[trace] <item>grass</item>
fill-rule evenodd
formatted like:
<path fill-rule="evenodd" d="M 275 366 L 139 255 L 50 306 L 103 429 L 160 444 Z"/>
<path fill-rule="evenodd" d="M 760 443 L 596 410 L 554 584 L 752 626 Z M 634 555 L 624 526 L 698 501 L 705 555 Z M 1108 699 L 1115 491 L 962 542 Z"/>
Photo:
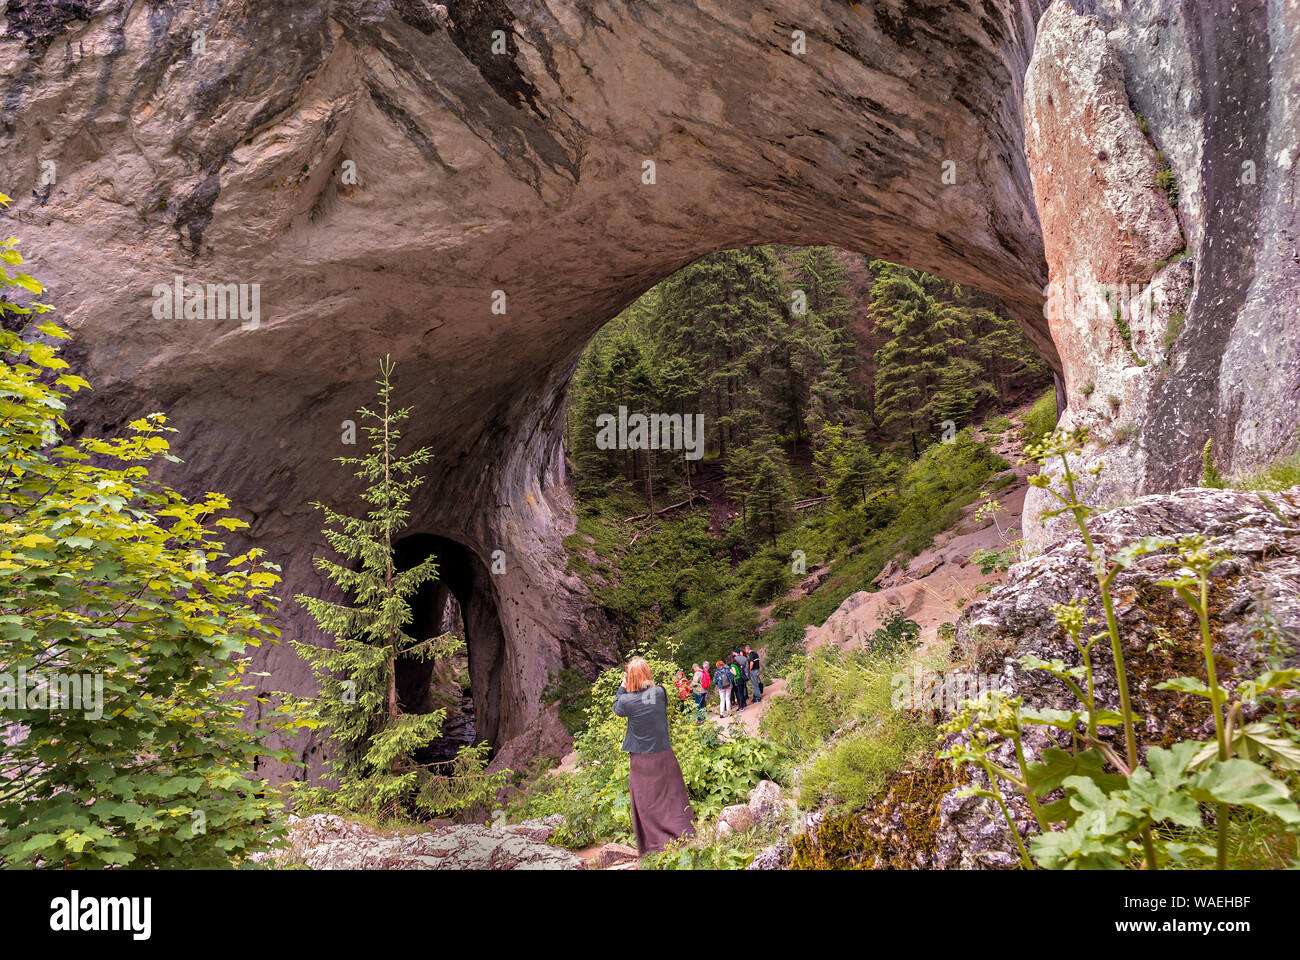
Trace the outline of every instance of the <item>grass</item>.
<path fill-rule="evenodd" d="M 1055 428 L 1058 414 L 1055 387 L 1048 387 L 1027 413 L 1018 435 L 1022 443 L 1040 440 L 1050 434 Z M 1085 388 L 1085 394 L 1092 391 Z"/>
<path fill-rule="evenodd" d="M 1012 427 L 1012 422 L 1007 416 L 999 416 L 986 421 L 983 426 L 985 432 L 994 435 L 1000 435 L 1004 433 Z"/>
<path fill-rule="evenodd" d="M 790 752 L 796 763 L 800 806 L 832 804 L 855 810 L 864 806 L 882 789 L 888 776 L 908 763 L 925 757 L 936 741 L 935 727 L 918 715 L 894 707 L 895 677 L 909 670 L 913 653 L 905 648 L 892 653 L 848 652 L 824 647 L 796 660 L 786 695 L 772 701 L 760 725 L 763 735 Z"/>
<path fill-rule="evenodd" d="M 1224 486 L 1236 489 L 1269 491 L 1274 492 L 1284 490 L 1300 484 L 1300 451 L 1297 452 L 1257 471 L 1233 475 L 1223 482 Z"/>
<path fill-rule="evenodd" d="M 1184 312 L 1180 311 L 1171 314 L 1168 320 L 1163 340 L 1165 349 L 1167 353 L 1172 350 L 1174 345 L 1185 326 L 1186 316 Z"/>

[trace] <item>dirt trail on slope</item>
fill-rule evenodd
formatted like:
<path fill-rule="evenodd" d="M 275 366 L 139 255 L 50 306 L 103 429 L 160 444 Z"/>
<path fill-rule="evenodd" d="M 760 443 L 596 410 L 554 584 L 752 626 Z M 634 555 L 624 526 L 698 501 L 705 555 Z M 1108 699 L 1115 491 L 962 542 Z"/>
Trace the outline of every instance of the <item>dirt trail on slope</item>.
<path fill-rule="evenodd" d="M 805 631 L 805 649 L 812 650 L 830 643 L 846 650 L 860 648 L 894 609 L 921 625 L 919 656 L 936 647 L 940 625 L 958 620 L 963 607 L 978 596 L 977 587 L 1000 584 L 1006 573 L 981 574 L 979 567 L 968 559 L 978 549 L 1005 550 L 1018 533 L 1029 476 L 1038 469 L 1032 463 L 1020 464 L 1023 454 L 1018 431 L 1027 406 L 1007 414 L 1013 425 L 999 437 L 976 430 L 976 439 L 988 442 L 1012 467 L 990 479 L 990 490 L 997 477 L 1010 474 L 1013 479 L 991 497 L 1000 505 L 997 510 L 977 520 L 978 502 L 968 506 L 955 526 L 937 536 L 930 546 L 904 566 L 892 561 L 872 583 L 880 588 L 874 592 L 863 590 L 849 596 L 821 626 L 808 626 Z M 757 736 L 762 718 L 772 700 L 786 693 L 787 681 L 778 678 L 766 687 L 762 701 L 720 720 L 714 709 L 710 712 L 725 731 L 738 727 L 745 735 Z M 792 600 L 807 592 L 798 586 L 787 595 Z M 759 648 L 760 658 L 766 657 L 766 648 Z"/>

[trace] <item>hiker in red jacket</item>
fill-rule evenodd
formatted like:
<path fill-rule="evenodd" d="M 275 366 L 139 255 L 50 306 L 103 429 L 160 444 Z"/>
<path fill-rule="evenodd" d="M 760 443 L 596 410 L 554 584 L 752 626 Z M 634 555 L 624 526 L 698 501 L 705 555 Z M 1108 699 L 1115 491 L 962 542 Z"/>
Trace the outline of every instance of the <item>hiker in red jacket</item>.
<path fill-rule="evenodd" d="M 683 670 L 677 670 L 674 682 L 680 703 L 680 707 L 684 712 L 687 708 L 687 702 L 690 697 L 690 682 L 686 679 Z"/>

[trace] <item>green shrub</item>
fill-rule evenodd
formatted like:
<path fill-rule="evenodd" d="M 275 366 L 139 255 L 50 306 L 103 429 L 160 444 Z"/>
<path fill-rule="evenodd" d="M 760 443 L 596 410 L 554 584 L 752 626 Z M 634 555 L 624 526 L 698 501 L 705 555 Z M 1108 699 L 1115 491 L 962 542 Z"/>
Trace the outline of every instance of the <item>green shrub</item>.
<path fill-rule="evenodd" d="M 921 628 L 917 622 L 908 618 L 900 608 L 890 612 L 873 633 L 868 643 L 870 650 L 878 655 L 891 656 L 910 649 L 917 645 Z"/>
<path fill-rule="evenodd" d="M 1040 440 L 1050 435 L 1055 428 L 1058 415 L 1055 388 L 1050 386 L 1027 412 L 1018 435 L 1022 442 L 1031 442 Z"/>
<path fill-rule="evenodd" d="M 279 794 L 254 776 L 258 756 L 292 763 L 289 752 L 264 747 L 265 725 L 246 726 L 251 686 L 244 682 L 249 650 L 278 633 L 268 621 L 279 570 L 256 550 L 231 558 L 218 536 L 248 525 L 224 514 L 230 501 L 214 492 L 193 503 L 151 476 L 151 469 L 177 459 L 168 451 L 166 418 L 158 412 L 128 424 L 128 437 L 62 442 L 69 429 L 63 415 L 68 397 L 89 384 L 71 373 L 50 341 L 68 336 L 54 323 L 31 324 L 27 340 L 14 333 L 10 316 L 46 312 L 39 303 L 23 307 L 3 299 L 0 309 L 0 509 L 0 652 L 5 673 L 46 681 L 71 693 L 64 681 L 82 679 L 80 703 L 13 702 L 0 706 L 0 727 L 17 734 L 15 742 L 0 741 L 0 768 L 6 771 L 0 798 L 0 865 L 64 868 L 217 868 L 242 863 L 281 836 Z M 41 294 L 40 283 L 4 268 L 22 263 L 12 240 L 0 244 L 0 284 Z"/>
<path fill-rule="evenodd" d="M 1300 484 L 1300 451 L 1289 456 L 1280 459 L 1260 470 L 1248 473 L 1235 474 L 1223 483 L 1235 489 L 1270 491 L 1281 491 Z"/>
<path fill-rule="evenodd" d="M 761 641 L 766 646 L 766 658 L 761 665 L 762 674 L 768 679 L 783 676 L 794 658 L 803 654 L 804 646 L 805 626 L 797 622 L 787 620 L 779 623 L 762 636 Z"/>
<path fill-rule="evenodd" d="M 983 425 L 984 432 L 994 435 L 1000 435 L 1004 433 L 1012 427 L 1012 422 L 1007 416 L 998 416 L 988 420 Z"/>
<path fill-rule="evenodd" d="M 934 743 L 934 727 L 919 717 L 893 707 L 895 676 L 908 667 L 907 655 L 865 651 L 846 652 L 831 648 L 820 648 L 793 662 L 786 694 L 772 700 L 760 725 L 763 734 L 788 751 L 799 768 L 797 779 L 802 806 L 834 802 L 856 807 L 866 803 L 883 784 L 886 777 L 910 760 L 921 758 Z"/>

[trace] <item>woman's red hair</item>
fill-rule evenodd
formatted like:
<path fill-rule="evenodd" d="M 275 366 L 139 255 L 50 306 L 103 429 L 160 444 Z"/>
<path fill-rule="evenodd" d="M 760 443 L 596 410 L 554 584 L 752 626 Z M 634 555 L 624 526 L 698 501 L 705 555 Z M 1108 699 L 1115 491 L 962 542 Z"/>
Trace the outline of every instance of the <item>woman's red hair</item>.
<path fill-rule="evenodd" d="M 652 681 L 651 671 L 647 662 L 644 658 L 637 657 L 630 661 L 625 672 L 625 687 L 628 692 L 639 692 L 651 685 Z"/>

